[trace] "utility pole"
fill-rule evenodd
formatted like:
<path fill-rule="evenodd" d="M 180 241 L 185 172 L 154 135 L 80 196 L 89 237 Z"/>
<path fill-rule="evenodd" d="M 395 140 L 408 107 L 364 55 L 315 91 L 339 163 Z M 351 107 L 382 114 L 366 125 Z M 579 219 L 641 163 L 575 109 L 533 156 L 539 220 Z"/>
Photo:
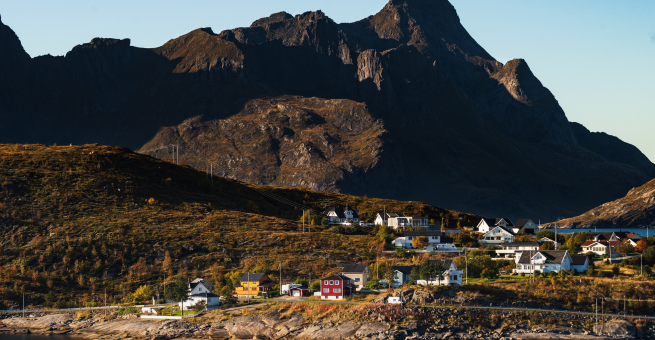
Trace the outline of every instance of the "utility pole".
<path fill-rule="evenodd" d="M 105 289 L 104 297 L 105 311 L 105 320 L 107 316 L 107 306 L 106 299 L 107 301 L 106 287 Z"/>
<path fill-rule="evenodd" d="M 280 288 L 280 297 L 282 294 L 282 281 L 283 283 L 282 279 L 281 268 L 281 263 L 279 264 L 280 274 L 280 284 L 279 282 Z"/>
<path fill-rule="evenodd" d="M 464 247 L 465 251 L 465 255 L 466 271 L 466 284 L 468 284 L 468 261 L 467 252 L 466 254 L 467 249 L 465 248 Z"/>
<path fill-rule="evenodd" d="M 250 296 L 250 287 L 249 272 L 248 273 L 247 277 L 248 281 L 247 280 L 248 288 L 248 296 L 247 301 L 249 304 Z"/>
<path fill-rule="evenodd" d="M 304 219 L 305 215 L 305 211 L 303 208 L 302 213 L 302 221 L 303 229 L 303 233 L 305 233 L 305 228 Z"/>
<path fill-rule="evenodd" d="M 212 188 L 213 186 L 213 163 L 210 163 L 210 169 L 211 183 Z"/>
<path fill-rule="evenodd" d="M 311 210 L 308 210 L 308 220 L 309 218 L 308 225 L 308 232 L 311 233 Z"/>
<path fill-rule="evenodd" d="M 23 296 L 23 300 L 22 298 L 23 302 L 23 320 L 25 317 L 25 302 L 24 293 L 22 294 Z"/>
<path fill-rule="evenodd" d="M 177 151 L 176 157 L 177 161 L 176 159 L 176 164 L 179 165 L 179 144 L 175 145 L 178 147 L 176 147 Z"/>

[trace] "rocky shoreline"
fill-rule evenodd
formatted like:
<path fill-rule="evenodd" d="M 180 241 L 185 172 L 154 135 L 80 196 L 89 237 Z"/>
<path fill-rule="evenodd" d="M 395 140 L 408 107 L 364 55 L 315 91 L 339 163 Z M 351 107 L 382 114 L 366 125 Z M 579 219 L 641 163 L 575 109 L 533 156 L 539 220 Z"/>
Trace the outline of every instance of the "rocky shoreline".
<path fill-rule="evenodd" d="M 617 320 L 604 323 L 602 331 L 603 336 L 594 335 L 594 316 L 557 313 L 536 313 L 449 308 L 401 307 L 381 304 L 369 304 L 351 317 L 336 312 L 313 321 L 291 309 L 275 308 L 247 312 L 243 315 L 220 314 L 211 312 L 195 319 L 175 320 L 162 320 L 142 319 L 134 315 L 124 315 L 115 319 L 106 321 L 102 313 L 95 314 L 84 320 L 77 319 L 73 314 L 32 315 L 26 318 L 5 315 L 1 322 L 0 334 L 15 333 L 35 333 L 49 335 L 66 335 L 89 339 L 107 340 L 111 339 L 154 340 L 179 339 L 344 339 L 587 339 L 609 339 L 614 338 L 637 339 L 651 339 L 655 337 L 655 326 L 654 322 Z"/>

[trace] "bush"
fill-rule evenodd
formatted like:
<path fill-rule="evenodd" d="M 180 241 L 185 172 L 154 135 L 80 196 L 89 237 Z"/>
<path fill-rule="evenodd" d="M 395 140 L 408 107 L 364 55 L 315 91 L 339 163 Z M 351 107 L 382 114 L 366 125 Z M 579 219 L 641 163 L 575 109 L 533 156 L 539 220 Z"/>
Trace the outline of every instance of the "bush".
<path fill-rule="evenodd" d="M 383 288 L 378 279 L 373 279 L 375 280 L 368 281 L 364 288 L 367 289 L 371 290 L 375 290 Z"/>
<path fill-rule="evenodd" d="M 124 307 L 120 309 L 118 315 L 120 316 L 128 314 L 137 314 L 138 312 L 138 310 L 134 307 L 130 306 L 128 307 Z"/>
<path fill-rule="evenodd" d="M 396 256 L 400 258 L 408 258 L 410 256 L 410 252 L 406 250 L 402 249 L 397 249 L 396 252 Z"/>
<path fill-rule="evenodd" d="M 614 264 L 612 267 L 612 272 L 614 276 L 615 276 L 619 275 L 620 271 L 620 269 L 618 264 Z"/>

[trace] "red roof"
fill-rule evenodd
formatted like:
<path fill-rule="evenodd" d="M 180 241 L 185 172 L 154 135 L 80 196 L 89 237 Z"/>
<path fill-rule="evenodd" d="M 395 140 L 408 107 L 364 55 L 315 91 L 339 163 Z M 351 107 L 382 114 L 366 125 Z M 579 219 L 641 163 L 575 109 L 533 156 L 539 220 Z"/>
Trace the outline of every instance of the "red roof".
<path fill-rule="evenodd" d="M 607 246 L 608 244 L 608 243 L 613 247 L 621 243 L 620 241 L 608 241 L 604 240 L 598 241 L 589 240 L 591 241 L 586 241 L 581 245 L 584 247 L 592 245 L 598 243 L 602 244 L 603 246 Z"/>

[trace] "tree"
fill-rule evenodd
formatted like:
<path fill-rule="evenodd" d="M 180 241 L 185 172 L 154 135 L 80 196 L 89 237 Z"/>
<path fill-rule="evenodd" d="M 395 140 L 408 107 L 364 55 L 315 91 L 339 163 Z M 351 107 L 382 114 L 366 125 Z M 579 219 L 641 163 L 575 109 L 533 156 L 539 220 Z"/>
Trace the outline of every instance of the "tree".
<path fill-rule="evenodd" d="M 412 241 L 412 243 L 413 247 L 418 248 L 424 248 L 427 246 L 428 242 L 428 238 L 424 236 L 418 236 L 420 237 L 415 237 Z"/>
<path fill-rule="evenodd" d="M 310 285 L 312 286 L 310 288 L 312 292 L 316 292 L 320 291 L 321 288 L 320 281 L 315 281 Z"/>
<path fill-rule="evenodd" d="M 391 267 L 393 266 L 388 266 L 385 272 L 384 273 L 384 278 L 389 284 L 389 288 L 392 288 L 394 284 L 395 280 L 395 270 Z M 402 282 L 399 283 L 402 284 Z"/>
<path fill-rule="evenodd" d="M 614 264 L 612 267 L 612 271 L 614 276 L 618 276 L 620 272 L 620 269 L 618 264 Z"/>
<path fill-rule="evenodd" d="M 554 250 L 554 246 L 552 242 L 544 242 L 539 248 L 539 250 Z"/>
<path fill-rule="evenodd" d="M 648 246 L 644 251 L 642 256 L 643 256 L 644 261 L 650 264 L 655 263 L 655 246 Z"/>
<path fill-rule="evenodd" d="M 229 308 L 237 304 L 237 299 L 233 294 L 233 285 L 232 287 L 231 284 L 223 287 L 220 293 L 221 297 L 220 301 L 222 305 Z"/>
<path fill-rule="evenodd" d="M 617 246 L 617 251 L 625 256 L 627 256 L 633 252 L 634 252 L 635 248 L 630 242 L 630 240 L 625 239 L 622 243 Z"/>
<path fill-rule="evenodd" d="M 52 307 L 55 304 L 56 300 L 56 296 L 53 291 L 50 291 L 45 297 L 44 306 L 48 307 Z"/>
<path fill-rule="evenodd" d="M 536 236 L 537 240 L 541 239 L 545 237 L 550 239 L 553 240 L 555 239 L 555 235 L 554 231 L 550 230 L 541 230 L 537 232 L 535 236 Z"/>
<path fill-rule="evenodd" d="M 642 239 L 638 241 L 636 247 L 635 246 L 635 251 L 639 253 L 643 253 L 643 252 L 648 246 L 648 245 L 647 241 Z"/>
<path fill-rule="evenodd" d="M 297 278 L 294 282 L 295 284 L 299 284 L 305 287 L 308 287 L 309 285 L 309 283 L 307 279 L 305 278 Z"/>
<path fill-rule="evenodd" d="M 386 242 L 387 240 L 390 236 L 392 232 L 390 228 L 391 227 L 389 227 L 385 225 L 381 225 L 378 229 L 377 236 L 380 242 Z"/>
<path fill-rule="evenodd" d="M 166 288 L 166 298 L 172 301 L 179 301 L 183 304 L 181 306 L 182 308 L 182 316 L 184 309 L 184 302 L 188 297 L 188 285 L 183 276 L 179 276 L 175 282 L 169 284 Z"/>
<path fill-rule="evenodd" d="M 438 282 L 438 285 L 440 285 L 440 281 L 441 281 L 443 277 L 443 273 L 447 270 L 445 268 L 442 260 L 436 260 L 438 261 L 434 261 L 431 267 L 431 276 L 437 278 Z"/>
<path fill-rule="evenodd" d="M 410 279 L 412 284 L 415 284 L 418 279 L 419 279 L 420 275 L 419 268 L 417 267 L 413 267 L 410 273 Z"/>
<path fill-rule="evenodd" d="M 194 312 L 197 313 L 198 313 L 205 310 L 207 308 L 207 304 L 205 300 L 200 300 L 196 302 L 196 303 L 193 307 Z"/>
<path fill-rule="evenodd" d="M 421 280 L 425 280 L 428 284 L 432 277 L 431 278 L 432 270 L 432 265 L 430 261 L 424 261 L 419 268 L 419 276 Z"/>

